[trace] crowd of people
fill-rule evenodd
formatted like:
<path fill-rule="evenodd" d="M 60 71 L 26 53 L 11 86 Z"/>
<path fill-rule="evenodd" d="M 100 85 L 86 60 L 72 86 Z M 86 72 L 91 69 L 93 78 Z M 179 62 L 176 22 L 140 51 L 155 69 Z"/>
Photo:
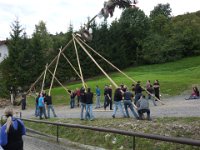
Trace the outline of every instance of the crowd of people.
<path fill-rule="evenodd" d="M 51 110 L 54 116 L 54 117 L 58 117 L 57 116 L 54 109 L 52 102 L 52 97 L 44 92 L 42 92 L 36 97 L 35 104 L 35 116 L 38 117 L 38 115 L 40 119 L 43 119 L 43 115 L 46 119 L 49 118 L 50 118 L 50 112 Z M 47 113 L 46 111 L 47 108 Z"/>
<path fill-rule="evenodd" d="M 149 79 L 146 84 L 146 89 L 142 88 L 139 80 L 136 85 L 133 84 L 131 89 L 129 92 L 129 89 L 123 84 L 121 84 L 113 93 L 113 90 L 112 85 L 105 85 L 104 90 L 102 93 L 100 89 L 97 84 L 94 94 L 91 90 L 91 88 L 86 89 L 82 87 L 81 89 L 71 90 L 67 91 L 70 93 L 70 108 L 72 109 L 76 107 L 81 107 L 80 118 L 82 120 L 86 119 L 87 120 L 92 120 L 94 119 L 93 110 L 93 104 L 94 106 L 93 99 L 95 94 L 96 98 L 96 104 L 95 109 L 97 109 L 103 107 L 106 112 L 107 107 L 108 108 L 113 111 L 112 117 L 115 118 L 116 113 L 118 109 L 119 109 L 123 116 L 124 117 L 130 117 L 128 109 L 130 109 L 133 115 L 136 119 L 143 119 L 142 114 L 146 112 L 147 114 L 147 119 L 150 120 L 150 117 L 149 100 L 152 100 L 154 106 L 157 106 L 156 101 L 161 99 L 160 98 L 159 91 L 160 86 L 158 80 L 155 80 L 154 84 L 152 85 Z M 147 91 L 148 95 L 147 98 L 142 94 L 143 91 Z M 101 97 L 103 97 L 103 105 L 101 105 Z M 85 111 L 85 116 L 84 113 L 84 109 Z"/>

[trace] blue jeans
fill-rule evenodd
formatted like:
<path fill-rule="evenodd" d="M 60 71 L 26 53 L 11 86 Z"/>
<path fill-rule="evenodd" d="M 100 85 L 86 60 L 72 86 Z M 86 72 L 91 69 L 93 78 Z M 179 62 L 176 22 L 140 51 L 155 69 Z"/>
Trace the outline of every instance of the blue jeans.
<path fill-rule="evenodd" d="M 84 119 L 83 116 L 83 112 L 86 106 L 86 104 L 85 103 L 81 103 L 81 110 L 80 119 L 83 120 Z"/>
<path fill-rule="evenodd" d="M 119 108 L 121 112 L 123 115 L 124 118 L 126 116 L 123 110 L 122 106 L 121 101 L 114 101 L 114 109 L 113 116 L 117 115 L 116 114 L 117 109 Z"/>
<path fill-rule="evenodd" d="M 70 108 L 74 108 L 75 104 L 75 100 L 76 99 L 72 98 L 70 100 Z"/>
<path fill-rule="evenodd" d="M 94 118 L 92 110 L 92 104 L 86 104 L 86 108 L 85 119 L 88 120 L 86 119 L 93 120 Z"/>
<path fill-rule="evenodd" d="M 42 115 L 44 115 L 45 119 L 46 117 L 47 119 L 45 106 L 39 106 L 40 113 L 39 111 L 40 120 L 41 118 L 42 120 Z"/>
<path fill-rule="evenodd" d="M 137 113 L 135 111 L 133 107 L 133 105 L 131 101 L 132 100 L 124 100 L 124 105 L 127 117 L 131 117 L 129 115 L 128 106 L 132 112 L 132 113 L 135 117 L 137 119 L 139 117 Z"/>
<path fill-rule="evenodd" d="M 39 115 L 39 108 L 36 102 L 35 107 L 35 116 L 38 117 Z"/>
<path fill-rule="evenodd" d="M 96 108 L 100 108 L 100 96 L 96 96 Z"/>
<path fill-rule="evenodd" d="M 52 110 L 54 117 L 57 117 L 54 110 L 53 105 L 47 105 L 48 113 L 48 118 L 50 118 L 50 110 Z"/>

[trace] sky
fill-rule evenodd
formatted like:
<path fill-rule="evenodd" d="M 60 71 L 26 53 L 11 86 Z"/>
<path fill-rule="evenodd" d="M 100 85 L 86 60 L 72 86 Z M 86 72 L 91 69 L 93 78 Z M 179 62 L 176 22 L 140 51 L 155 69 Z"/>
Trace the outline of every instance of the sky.
<path fill-rule="evenodd" d="M 41 20 L 45 22 L 48 32 L 52 34 L 63 32 L 67 32 L 70 23 L 72 23 L 75 30 L 79 29 L 81 24 L 87 23 L 87 17 L 93 18 L 92 17 L 99 13 L 99 12 L 103 6 L 104 1 L 108 0 L 47 0 L 49 1 L 43 0 L 0 0 L 0 40 L 4 40 L 10 37 L 8 32 L 11 32 L 11 25 L 17 18 L 29 37 L 31 36 L 35 29 L 35 25 L 37 25 Z M 144 11 L 146 15 L 149 15 L 151 10 L 153 10 L 156 5 L 160 3 L 163 4 L 169 3 L 172 10 L 172 15 L 175 16 L 189 12 L 194 12 L 200 10 L 200 0 L 190 0 L 192 1 L 182 0 L 138 0 L 139 2 L 137 5 L 140 9 Z M 122 11 L 118 8 L 116 8 L 113 17 L 108 19 L 108 22 L 110 22 L 116 18 L 119 18 Z M 103 21 L 103 18 L 97 18 L 96 21 L 99 22 Z"/>

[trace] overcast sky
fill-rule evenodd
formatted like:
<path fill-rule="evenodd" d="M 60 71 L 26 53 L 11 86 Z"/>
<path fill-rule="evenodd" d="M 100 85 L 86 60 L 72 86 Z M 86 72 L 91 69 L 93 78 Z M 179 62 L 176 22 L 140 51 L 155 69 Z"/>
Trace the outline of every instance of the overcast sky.
<path fill-rule="evenodd" d="M 79 29 L 80 25 L 86 22 L 88 16 L 92 18 L 95 15 L 100 11 L 103 6 L 104 0 L 0 0 L 0 40 L 4 40 L 9 37 L 9 33 L 11 30 L 10 26 L 17 17 L 22 26 L 26 31 L 29 36 L 34 32 L 35 26 L 39 21 L 43 20 L 46 24 L 48 31 L 53 34 L 61 32 L 67 32 L 70 22 L 73 24 L 75 30 Z M 200 0 L 190 0 L 192 1 L 182 0 L 139 0 L 137 6 L 145 12 L 148 16 L 150 12 L 158 3 L 164 4 L 169 3 L 172 9 L 172 15 L 174 16 L 188 12 L 192 12 L 200 10 Z M 116 18 L 119 18 L 121 11 L 117 8 L 114 14 L 113 18 L 108 19 L 109 22 Z M 103 21 L 103 17 L 102 19 L 97 19 L 98 22 Z"/>

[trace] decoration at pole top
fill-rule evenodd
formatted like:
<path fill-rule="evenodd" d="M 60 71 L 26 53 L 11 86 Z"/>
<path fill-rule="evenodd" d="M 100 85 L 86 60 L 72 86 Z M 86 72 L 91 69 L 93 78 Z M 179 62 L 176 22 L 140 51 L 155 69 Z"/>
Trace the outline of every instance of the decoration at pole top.
<path fill-rule="evenodd" d="M 75 34 L 78 36 L 83 40 L 86 41 L 91 41 L 92 39 L 92 32 L 91 27 L 90 25 L 93 20 L 97 17 L 101 18 L 104 17 L 105 21 L 109 16 L 112 17 L 115 9 L 115 7 L 117 7 L 121 9 L 132 8 L 136 8 L 136 4 L 139 2 L 136 0 L 131 1 L 129 0 L 107 0 L 109 1 L 105 1 L 103 7 L 97 15 L 96 15 L 90 20 L 88 22 L 84 27 L 80 27 L 82 28 Z"/>

